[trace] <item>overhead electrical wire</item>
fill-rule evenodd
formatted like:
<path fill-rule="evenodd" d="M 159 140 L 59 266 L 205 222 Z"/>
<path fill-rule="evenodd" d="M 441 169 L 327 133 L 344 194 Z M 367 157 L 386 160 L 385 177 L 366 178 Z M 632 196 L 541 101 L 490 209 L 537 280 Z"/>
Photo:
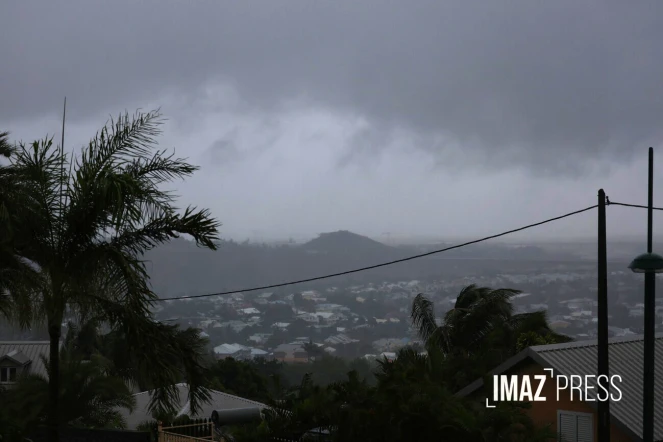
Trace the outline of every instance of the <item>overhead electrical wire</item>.
<path fill-rule="evenodd" d="M 611 201 L 607 200 L 606 205 L 615 205 L 628 207 L 635 208 L 641 208 L 648 209 L 648 206 L 642 205 L 629 204 L 616 202 Z M 652 207 L 653 210 L 663 210 L 663 208 L 656 207 Z"/>
<path fill-rule="evenodd" d="M 281 283 L 255 287 L 221 292 L 197 295 L 181 296 L 170 298 L 158 298 L 153 301 L 169 301 L 183 299 L 191 299 L 234 294 L 269 289 L 310 282 L 356 273 L 374 269 L 425 257 L 489 240 L 507 235 L 545 224 L 582 213 L 597 208 L 598 204 L 589 207 L 522 227 L 460 244 L 416 255 L 404 258 L 351 270 L 298 280 Z"/>

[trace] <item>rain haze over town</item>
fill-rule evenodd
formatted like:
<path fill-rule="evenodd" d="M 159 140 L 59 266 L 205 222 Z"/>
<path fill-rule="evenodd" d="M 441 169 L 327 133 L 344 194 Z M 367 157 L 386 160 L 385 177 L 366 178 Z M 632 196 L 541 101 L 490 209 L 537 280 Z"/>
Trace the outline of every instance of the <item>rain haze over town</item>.
<path fill-rule="evenodd" d="M 158 109 L 164 118 L 157 146 L 200 167 L 190 178 L 166 184 L 178 197 L 176 206 L 206 208 L 220 224 L 217 251 L 201 248 L 187 234 L 148 251 L 145 256 L 153 292 L 162 300 L 152 306 L 155 320 L 201 329 L 210 356 L 248 361 L 258 357 L 293 362 L 332 356 L 348 360 L 394 359 L 400 348 L 424 345 L 411 320 L 412 302 L 418 293 L 432 301 L 439 326 L 465 286 L 518 289 L 512 301 L 516 313 L 545 310 L 552 330 L 578 340 L 597 338 L 597 213 L 595 209 L 489 240 L 377 268 L 300 283 L 288 284 L 394 261 L 488 237 L 594 206 L 601 188 L 612 202 L 646 206 L 648 147 L 654 147 L 654 207 L 663 206 L 663 2 L 571 1 L 344 1 L 65 1 L 8 1 L 0 7 L 0 129 L 9 131 L 11 140 L 30 142 L 48 135 L 60 142 L 66 96 L 65 150 L 75 155 L 111 117 Z M 643 334 L 643 277 L 627 269 L 632 258 L 646 251 L 647 210 L 611 204 L 607 206 L 608 291 L 611 338 Z M 48 340 L 46 327 L 25 329 L 0 321 L 0 340 Z M 654 251 L 663 251 L 663 217 L 654 211 Z M 663 303 L 657 306 L 656 331 L 663 331 Z"/>

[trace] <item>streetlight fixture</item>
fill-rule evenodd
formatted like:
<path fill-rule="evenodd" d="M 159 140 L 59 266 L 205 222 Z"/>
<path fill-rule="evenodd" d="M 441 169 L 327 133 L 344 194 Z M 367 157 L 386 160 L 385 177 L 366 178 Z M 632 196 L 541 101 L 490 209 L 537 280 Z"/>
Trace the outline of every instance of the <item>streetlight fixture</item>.
<path fill-rule="evenodd" d="M 643 442 L 654 442 L 654 416 L 655 364 L 655 322 L 656 318 L 655 307 L 655 278 L 657 273 L 663 273 L 663 257 L 657 254 L 652 253 L 653 194 L 653 148 L 649 147 L 648 211 L 648 224 L 647 253 L 636 257 L 629 266 L 634 273 L 645 273 L 644 343 L 643 396 Z"/>
<path fill-rule="evenodd" d="M 640 255 L 634 259 L 631 263 L 628 268 L 632 270 L 635 273 L 663 273 L 663 257 L 657 254 L 653 253 L 646 253 Z"/>

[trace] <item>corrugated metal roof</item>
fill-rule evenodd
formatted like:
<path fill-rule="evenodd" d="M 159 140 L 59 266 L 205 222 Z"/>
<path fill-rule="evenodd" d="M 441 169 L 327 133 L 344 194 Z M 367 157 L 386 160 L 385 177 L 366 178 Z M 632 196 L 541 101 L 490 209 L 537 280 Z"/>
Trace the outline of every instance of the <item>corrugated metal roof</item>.
<path fill-rule="evenodd" d="M 621 381 L 617 385 L 622 395 L 620 401 L 610 401 L 610 414 L 634 432 L 638 436 L 642 438 L 643 371 L 643 360 L 644 340 L 643 336 L 625 338 L 617 338 L 609 340 L 609 376 L 620 375 Z M 530 347 L 557 372 L 555 373 L 568 376 L 575 375 L 596 374 L 598 370 L 598 349 L 596 340 Z M 655 406 L 654 439 L 658 441 L 663 440 L 663 333 L 656 336 L 655 353 Z M 588 392 L 594 399 L 596 394 L 596 388 Z M 588 382 L 588 386 L 596 386 L 596 382 Z"/>
<path fill-rule="evenodd" d="M 296 352 L 300 351 L 304 351 L 304 348 L 302 344 L 280 344 L 280 345 L 276 347 L 273 351 L 273 353 L 282 352 L 289 354 L 293 354 Z"/>
<path fill-rule="evenodd" d="M 214 390 L 211 391 L 211 401 L 202 405 L 195 416 L 191 416 L 188 399 L 189 389 L 187 383 L 176 384 L 178 390 L 179 400 L 175 407 L 178 411 L 178 415 L 188 414 L 191 418 L 210 418 L 213 410 L 225 410 L 256 407 L 263 409 L 267 407 L 266 405 L 258 402 Z M 134 429 L 143 422 L 152 420 L 152 414 L 148 411 L 148 407 L 151 397 L 149 391 L 136 394 L 134 396 L 136 400 L 136 406 L 134 412 L 130 414 L 129 410 L 123 408 L 118 410 L 125 420 L 128 429 Z"/>
<path fill-rule="evenodd" d="M 29 368 L 31 374 L 37 374 L 46 377 L 48 376 L 45 367 L 41 358 L 42 354 L 48 360 L 50 345 L 49 341 L 0 341 L 0 358 L 14 351 L 20 352 L 28 358 L 31 362 Z"/>

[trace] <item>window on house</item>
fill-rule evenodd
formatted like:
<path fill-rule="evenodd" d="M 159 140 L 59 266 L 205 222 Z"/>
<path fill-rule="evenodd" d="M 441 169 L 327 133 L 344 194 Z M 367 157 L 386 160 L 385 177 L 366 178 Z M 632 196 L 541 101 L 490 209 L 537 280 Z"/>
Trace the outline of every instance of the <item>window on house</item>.
<path fill-rule="evenodd" d="M 15 382 L 17 370 L 15 367 L 0 367 L 0 383 L 4 383 Z"/>
<path fill-rule="evenodd" d="M 594 442 L 593 421 L 593 415 L 590 413 L 584 413 L 559 410 L 557 418 L 557 428 L 558 438 L 560 442 Z"/>

